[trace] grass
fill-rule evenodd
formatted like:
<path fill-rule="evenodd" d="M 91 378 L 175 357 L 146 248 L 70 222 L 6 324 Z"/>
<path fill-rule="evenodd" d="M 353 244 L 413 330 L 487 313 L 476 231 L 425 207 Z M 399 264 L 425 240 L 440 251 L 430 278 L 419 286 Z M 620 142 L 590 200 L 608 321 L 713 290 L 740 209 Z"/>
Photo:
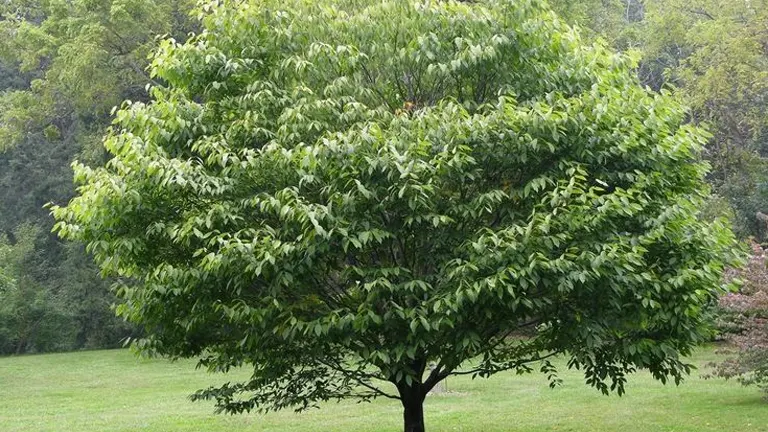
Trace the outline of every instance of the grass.
<path fill-rule="evenodd" d="M 138 359 L 126 350 L 0 358 L 0 432 L 60 431 L 87 432 L 91 431 L 214 432 L 274 431 L 287 432 L 343 431 L 370 432 L 399 431 L 401 426 L 401 411 L 397 401 L 379 400 L 366 405 L 349 402 L 327 404 L 320 409 L 301 414 L 286 412 L 235 416 L 215 415 L 211 404 L 190 402 L 186 397 L 195 390 L 228 379 L 195 370 L 194 363 Z M 502 374 L 487 380 L 472 380 L 466 376 L 448 380 L 449 393 L 428 397 L 425 408 L 428 432 L 536 432 L 543 431 L 578 432 L 639 431 L 643 432 L 768 431 L 768 405 L 754 388 L 745 388 L 733 382 L 700 379 L 697 371 L 682 386 L 662 385 L 643 372 L 631 376 L 625 397 L 605 396 L 584 385 L 582 377 L 575 370 L 561 373 L 565 381 L 562 387 L 550 390 L 543 376 Z M 716 357 L 712 348 L 697 352 L 692 361 L 700 366 Z"/>

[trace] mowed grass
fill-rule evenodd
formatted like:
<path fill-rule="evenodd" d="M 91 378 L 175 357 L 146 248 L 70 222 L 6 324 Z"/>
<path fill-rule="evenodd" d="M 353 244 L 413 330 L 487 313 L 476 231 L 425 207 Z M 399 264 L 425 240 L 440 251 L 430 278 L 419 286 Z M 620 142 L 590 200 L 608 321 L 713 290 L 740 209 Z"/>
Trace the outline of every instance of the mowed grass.
<path fill-rule="evenodd" d="M 335 431 L 380 432 L 401 430 L 401 409 L 397 401 L 381 400 L 366 404 L 350 402 L 324 404 L 321 409 L 299 414 L 287 412 L 233 416 L 214 414 L 212 404 L 188 401 L 188 395 L 198 388 L 245 376 L 242 371 L 231 376 L 211 375 L 194 368 L 194 363 L 139 359 L 126 349 L 75 353 L 0 358 L 0 431 L 74 431 L 232 432 L 251 431 Z M 701 379 L 696 371 L 682 386 L 662 385 L 643 372 L 631 376 L 625 397 L 604 396 L 585 385 L 578 371 L 563 371 L 564 385 L 552 390 L 541 375 L 500 374 L 488 380 L 459 377 L 448 380 L 448 394 L 427 397 L 426 408 L 427 431 L 504 432 L 570 431 L 575 432 L 617 431 L 714 432 L 768 431 L 768 405 L 754 388 L 745 388 L 733 382 Z M 702 366 L 716 357 L 713 348 L 699 350 L 691 361 Z"/>

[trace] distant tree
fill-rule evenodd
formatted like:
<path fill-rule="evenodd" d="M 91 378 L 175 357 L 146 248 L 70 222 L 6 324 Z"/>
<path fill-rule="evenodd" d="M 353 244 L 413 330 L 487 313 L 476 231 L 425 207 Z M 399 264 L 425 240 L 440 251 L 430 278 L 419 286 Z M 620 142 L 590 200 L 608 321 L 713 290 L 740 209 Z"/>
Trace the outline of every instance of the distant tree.
<path fill-rule="evenodd" d="M 708 135 L 683 123 L 686 112 L 673 97 L 644 90 L 631 73 L 632 61 L 599 45 L 583 46 L 578 34 L 535 1 L 429 2 L 364 0 L 308 2 L 284 1 L 220 2 L 204 5 L 204 32 L 183 44 L 165 40 L 152 61 L 152 76 L 164 85 L 153 86 L 151 103 L 125 103 L 104 143 L 113 158 L 102 168 L 75 165 L 79 195 L 65 207 L 53 207 L 60 236 L 85 241 L 105 274 L 118 277 L 119 314 L 145 327 L 148 337 L 136 345 L 147 353 L 175 357 L 196 357 L 212 372 L 248 364 L 254 373 L 247 381 L 199 391 L 196 399 L 216 399 L 219 408 L 231 412 L 309 407 L 330 399 L 388 397 L 402 401 L 405 432 L 424 431 L 423 402 L 428 391 L 447 376 L 465 374 L 486 377 L 508 369 L 526 373 L 536 366 L 557 383 L 552 357 L 566 354 L 569 366 L 583 369 L 588 383 L 605 393 L 624 392 L 625 374 L 641 367 L 658 379 L 679 382 L 690 367 L 679 358 L 709 336 L 703 312 L 721 293 L 721 271 L 731 258 L 732 234 L 721 224 L 697 219 L 697 207 L 706 196 L 699 153 Z"/>
<path fill-rule="evenodd" d="M 110 307 L 115 300 L 114 296 L 106 290 L 92 262 L 83 252 L 76 253 L 68 250 L 83 247 L 73 243 L 64 248 L 66 255 L 61 266 L 51 266 L 44 263 L 47 258 L 40 250 L 38 244 L 46 242 L 48 235 L 32 224 L 23 224 L 8 235 L 0 235 L 0 355 L 69 350 L 87 348 L 119 347 L 127 336 L 136 334 L 134 328 L 115 316 Z"/>
<path fill-rule="evenodd" d="M 558 15 L 569 23 L 580 27 L 590 39 L 601 38 L 605 40 L 616 49 L 628 49 L 637 47 L 640 39 L 635 24 L 644 18 L 645 3 L 640 0 L 582 0 L 578 1 L 562 0 L 549 0 L 549 4 Z"/>
<path fill-rule="evenodd" d="M 194 27 L 187 14 L 192 10 L 193 0 L 145 0 L 128 2 L 113 0 L 58 0 L 46 1 L 8 0 L 0 3 L 0 37 L 4 40 L 0 52 L 0 60 L 26 76 L 26 85 L 0 94 L 0 149 L 17 145 L 30 136 L 60 141 L 71 135 L 94 133 L 89 127 L 96 126 L 99 135 L 112 107 L 127 99 L 145 99 L 145 87 L 150 79 L 145 69 L 147 55 L 155 45 L 156 36 L 171 33 L 182 40 Z"/>
<path fill-rule="evenodd" d="M 25 263 L 31 259 L 34 252 L 34 244 L 40 233 L 34 226 L 26 225 L 20 227 L 13 233 L 12 240 L 5 236 L 0 236 L 0 354 L 48 351 L 68 347 L 74 335 L 74 323 L 72 312 L 68 309 L 61 292 L 51 289 L 39 284 L 25 272 Z"/>

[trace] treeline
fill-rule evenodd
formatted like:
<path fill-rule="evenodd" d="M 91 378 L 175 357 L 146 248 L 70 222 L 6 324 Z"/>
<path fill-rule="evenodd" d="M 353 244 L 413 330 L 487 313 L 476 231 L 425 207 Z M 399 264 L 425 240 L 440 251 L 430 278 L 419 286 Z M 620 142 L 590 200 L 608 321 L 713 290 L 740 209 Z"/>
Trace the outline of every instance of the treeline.
<path fill-rule="evenodd" d="M 136 331 L 114 317 L 109 307 L 114 300 L 82 246 L 62 243 L 50 234 L 53 222 L 44 206 L 47 202 L 64 203 L 74 194 L 70 164 L 74 158 L 91 164 L 107 161 L 99 141 L 110 122 L 110 110 L 124 100 L 146 100 L 146 85 L 153 81 L 146 71 L 149 55 L 161 34 L 181 41 L 197 29 L 195 0 L 7 0 L 0 4 L 0 225 L 0 354 L 65 350 L 114 346 Z M 589 37 L 638 55 L 637 73 L 644 84 L 658 91 L 675 91 L 691 106 L 690 121 L 707 124 L 713 136 L 706 156 L 712 166 L 709 180 L 715 194 L 704 213 L 730 217 L 739 236 L 766 239 L 767 229 L 759 214 L 768 213 L 768 7 L 768 0 L 737 2 L 725 0 L 583 0 L 579 1 L 551 0 L 551 5 L 565 20 L 579 25 Z"/>
<path fill-rule="evenodd" d="M 47 202 L 65 203 L 74 193 L 70 163 L 75 159 L 96 163 L 107 160 L 99 142 L 110 122 L 110 109 L 125 100 L 146 100 L 145 87 L 151 80 L 146 71 L 149 54 L 157 42 L 157 35 L 167 35 L 181 41 L 196 29 L 196 19 L 189 18 L 195 0 L 8 0 L 0 3 L 0 149 L 4 150 L 0 155 L 0 354 L 70 350 L 119 346 L 124 338 L 135 333 L 134 329 L 116 317 L 110 307 L 114 299 L 108 288 L 111 281 L 103 281 L 84 248 L 80 245 L 63 243 L 50 233 L 54 222 L 44 207 Z"/>

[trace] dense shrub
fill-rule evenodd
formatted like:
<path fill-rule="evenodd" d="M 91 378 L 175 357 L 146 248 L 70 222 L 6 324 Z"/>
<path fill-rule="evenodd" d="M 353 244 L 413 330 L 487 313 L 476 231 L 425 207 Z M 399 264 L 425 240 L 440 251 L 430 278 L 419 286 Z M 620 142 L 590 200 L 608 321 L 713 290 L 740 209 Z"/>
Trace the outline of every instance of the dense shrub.
<path fill-rule="evenodd" d="M 714 375 L 728 379 L 734 378 L 745 385 L 757 385 L 768 393 L 768 252 L 755 242 L 751 244 L 752 253 L 748 262 L 744 269 L 734 272 L 731 276 L 741 278 L 744 283 L 739 292 L 725 295 L 718 301 L 722 312 L 719 319 L 725 338 L 732 345 L 731 354 L 735 351 L 735 355 L 722 362 L 714 364 Z"/>

